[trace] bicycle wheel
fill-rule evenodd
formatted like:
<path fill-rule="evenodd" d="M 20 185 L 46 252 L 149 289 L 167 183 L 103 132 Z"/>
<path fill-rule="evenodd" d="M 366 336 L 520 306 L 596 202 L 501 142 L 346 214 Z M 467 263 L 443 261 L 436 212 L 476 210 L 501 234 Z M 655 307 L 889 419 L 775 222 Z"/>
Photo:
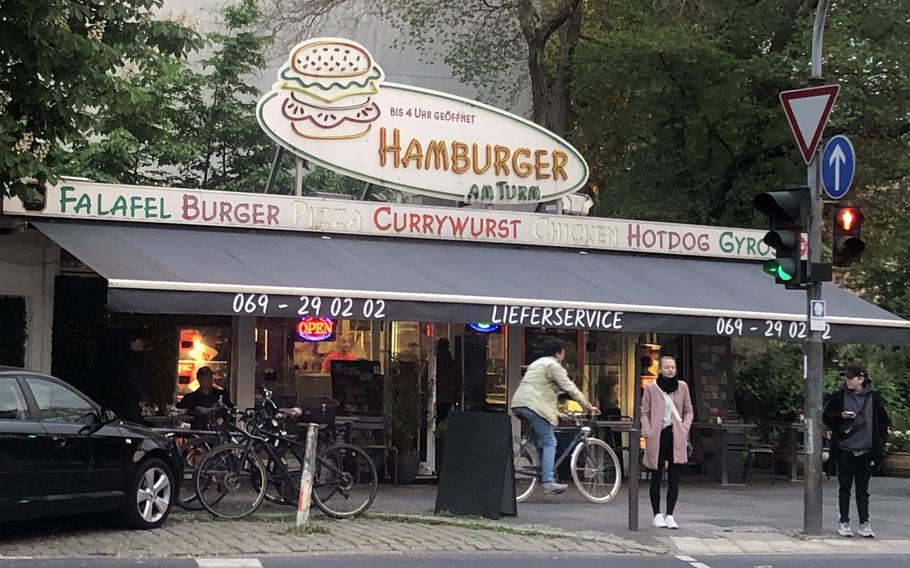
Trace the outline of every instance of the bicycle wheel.
<path fill-rule="evenodd" d="M 217 436 L 201 436 L 200 437 L 187 439 L 179 446 L 181 456 L 183 460 L 183 475 L 180 480 L 177 504 L 187 510 L 199 510 L 203 508 L 199 501 L 198 495 L 196 491 L 195 478 L 196 471 L 206 455 L 220 442 Z"/>
<path fill-rule="evenodd" d="M 220 518 L 237 519 L 247 516 L 258 508 L 264 497 L 267 485 L 267 478 L 265 468 L 255 452 L 239 445 L 229 444 L 214 449 L 204 458 L 197 471 L 196 478 L 196 492 L 203 507 L 212 514 Z"/>
<path fill-rule="evenodd" d="M 540 472 L 540 468 L 538 451 L 531 442 L 524 442 L 518 448 L 514 454 L 514 468 L 516 501 L 520 503 L 526 501 L 532 494 L 536 486 Z"/>
<path fill-rule="evenodd" d="M 618 493 L 621 481 L 621 470 L 618 458 L 612 448 L 604 441 L 594 438 L 589 438 L 577 445 L 572 454 L 570 464 L 572 476 L 578 490 L 585 498 L 594 503 L 606 503 L 612 500 Z"/>
<path fill-rule="evenodd" d="M 317 507 L 327 515 L 336 518 L 352 518 L 365 512 L 373 502 L 378 489 L 378 477 L 375 465 L 367 453 L 356 446 L 344 444 L 337 444 L 318 452 L 313 490 L 313 499 Z"/>

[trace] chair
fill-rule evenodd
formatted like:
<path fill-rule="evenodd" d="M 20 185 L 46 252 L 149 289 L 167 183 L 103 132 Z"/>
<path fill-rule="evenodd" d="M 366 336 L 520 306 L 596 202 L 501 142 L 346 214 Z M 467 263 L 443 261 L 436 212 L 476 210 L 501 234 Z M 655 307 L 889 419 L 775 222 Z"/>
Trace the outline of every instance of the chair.
<path fill-rule="evenodd" d="M 365 450 L 368 454 L 381 453 L 382 459 L 384 476 L 386 480 L 391 479 L 394 484 L 398 485 L 398 448 L 393 446 L 389 442 L 389 424 L 384 416 L 358 416 L 350 425 L 351 443 Z"/>
<path fill-rule="evenodd" d="M 774 450 L 772 446 L 768 445 L 751 443 L 745 433 L 727 433 L 727 448 L 728 452 L 740 452 L 744 454 L 743 475 L 742 474 L 743 483 L 747 483 L 749 474 L 755 463 L 755 455 L 769 455 L 773 470 Z M 742 418 L 738 419 L 727 419 L 727 423 L 742 423 Z"/>

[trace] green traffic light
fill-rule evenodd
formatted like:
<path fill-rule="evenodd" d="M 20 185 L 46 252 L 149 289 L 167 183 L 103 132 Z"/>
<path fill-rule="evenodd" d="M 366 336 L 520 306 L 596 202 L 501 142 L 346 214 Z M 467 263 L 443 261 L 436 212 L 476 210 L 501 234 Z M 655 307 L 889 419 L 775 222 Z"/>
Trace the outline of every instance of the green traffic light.
<path fill-rule="evenodd" d="M 763 265 L 763 271 L 784 282 L 788 282 L 792 280 L 794 276 L 793 274 L 787 272 L 780 262 L 779 260 L 768 260 Z"/>

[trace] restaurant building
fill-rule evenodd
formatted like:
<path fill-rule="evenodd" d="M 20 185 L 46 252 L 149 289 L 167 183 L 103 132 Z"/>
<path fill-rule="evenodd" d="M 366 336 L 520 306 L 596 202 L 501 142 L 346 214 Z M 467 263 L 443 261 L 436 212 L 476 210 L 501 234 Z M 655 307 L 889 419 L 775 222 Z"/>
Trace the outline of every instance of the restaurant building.
<path fill-rule="evenodd" d="M 185 326 L 173 331 L 179 367 L 174 370 L 174 399 L 193 389 L 196 368 L 210 365 L 241 406 L 253 406 L 257 386 L 270 388 L 284 405 L 302 405 L 321 397 L 339 401 L 338 416 L 394 416 L 397 409 L 409 413 L 426 473 L 434 471 L 436 415 L 454 408 L 505 413 L 524 366 L 537 357 L 541 339 L 556 336 L 567 343 L 566 368 L 583 392 L 609 416 L 632 416 L 634 390 L 656 377 L 658 354 L 669 353 L 678 357 L 682 376 L 692 381 L 697 420 L 708 420 L 713 410 L 733 411 L 730 337 L 799 340 L 806 336 L 805 294 L 786 290 L 761 272 L 759 261 L 769 256 L 760 231 L 569 216 L 104 184 L 66 179 L 48 190 L 42 208 L 7 199 L 3 207 L 7 233 L 0 237 L 4 277 L 0 296 L 23 298 L 27 314 L 26 365 L 48 372 L 55 279 L 75 267 L 104 277 L 108 309 L 115 312 L 220 316 L 224 326 Z M 907 344 L 909 323 L 833 285 L 824 284 L 823 298 L 827 303 L 826 342 Z M 406 371 L 415 375 L 411 411 L 386 383 Z"/>
<path fill-rule="evenodd" d="M 36 370 L 51 371 L 55 312 L 54 290 L 62 275 L 74 273 L 102 279 L 99 295 L 107 313 L 176 315 L 171 343 L 176 363 L 165 397 L 176 399 L 195 388 L 195 370 L 208 365 L 242 408 L 254 405 L 257 387 L 269 387 L 284 405 L 336 400 L 339 418 L 382 417 L 417 448 L 426 473 L 434 472 L 436 433 L 451 408 L 505 413 L 525 366 L 539 356 L 542 339 L 557 336 L 567 343 L 566 368 L 583 393 L 610 417 L 632 416 L 636 390 L 656 377 L 660 353 L 676 355 L 682 376 L 692 381 L 697 420 L 733 406 L 730 337 L 801 341 L 808 334 L 805 294 L 775 285 L 757 264 L 771 254 L 759 231 L 523 212 L 538 205 L 569 199 L 587 184 L 588 167 L 578 150 L 540 126 L 490 106 L 447 94 L 389 82 L 363 46 L 335 38 L 317 38 L 297 45 L 257 107 L 258 122 L 279 147 L 307 161 L 377 186 L 468 207 L 450 207 L 306 197 L 296 196 L 102 184 L 80 179 L 63 179 L 34 200 L 4 199 L 0 241 L 0 307 L 26 334 L 22 363 Z M 824 341 L 896 344 L 910 343 L 910 323 L 827 283 Z"/>

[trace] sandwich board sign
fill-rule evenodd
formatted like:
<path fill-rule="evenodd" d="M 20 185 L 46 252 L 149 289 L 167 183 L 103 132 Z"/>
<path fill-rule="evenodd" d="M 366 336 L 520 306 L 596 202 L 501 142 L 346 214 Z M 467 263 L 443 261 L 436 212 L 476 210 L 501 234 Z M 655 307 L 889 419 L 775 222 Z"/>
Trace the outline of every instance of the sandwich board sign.
<path fill-rule="evenodd" d="M 831 110 L 836 99 L 839 89 L 838 85 L 823 86 L 780 92 L 779 97 L 784 109 L 792 132 L 806 164 L 810 163 L 820 140 Z"/>
<path fill-rule="evenodd" d="M 579 152 L 560 137 L 538 125 L 500 109 L 446 93 L 385 81 L 385 74 L 366 49 L 356 42 L 338 38 L 314 38 L 296 45 L 271 88 L 257 104 L 257 118 L 261 127 L 274 141 L 296 155 L 350 177 L 407 192 L 472 203 L 531 203 L 549 201 L 580 190 L 588 179 L 588 166 Z"/>

